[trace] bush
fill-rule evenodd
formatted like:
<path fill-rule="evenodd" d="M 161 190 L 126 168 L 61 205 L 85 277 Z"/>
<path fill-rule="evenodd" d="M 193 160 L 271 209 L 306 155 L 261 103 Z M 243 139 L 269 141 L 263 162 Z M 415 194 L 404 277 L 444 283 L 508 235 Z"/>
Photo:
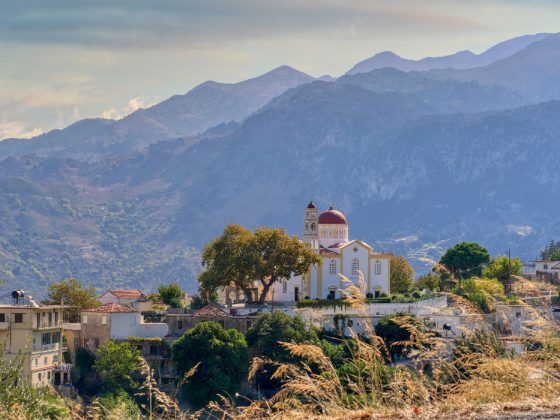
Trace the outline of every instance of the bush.
<path fill-rule="evenodd" d="M 413 315 L 402 313 L 396 313 L 398 314 L 389 315 L 381 318 L 375 327 L 375 333 L 384 340 L 392 360 L 394 360 L 407 355 L 410 348 L 401 342 L 406 342 L 411 341 L 411 329 L 408 328 L 409 325 L 419 330 L 423 331 L 424 327 L 420 321 Z"/>
<path fill-rule="evenodd" d="M 66 405 L 64 400 L 54 393 L 47 387 L 42 387 L 32 386 L 21 380 L 23 361 L 23 356 L 20 355 L 12 359 L 4 358 L 0 358 L 0 418 L 7 418 L 49 419 L 70 418 L 70 410 Z M 4 349 L 0 346 L 0 353 L 4 354 Z"/>
<path fill-rule="evenodd" d="M 190 370 L 195 369 L 194 373 L 183 387 L 184 394 L 188 401 L 196 406 L 202 406 L 215 399 L 218 394 L 233 395 L 239 388 L 241 383 L 246 377 L 249 365 L 249 356 L 246 341 L 243 334 L 233 329 L 224 330 L 217 322 L 200 322 L 176 341 L 173 347 L 173 359 L 176 363 L 179 376 L 180 377 Z"/>
<path fill-rule="evenodd" d="M 369 292 L 367 293 L 366 294 L 366 299 L 373 299 L 374 297 L 373 293 Z"/>
<path fill-rule="evenodd" d="M 136 419 L 140 419 L 142 414 L 134 399 L 127 393 L 121 389 L 112 393 L 106 394 L 97 399 L 94 404 L 96 403 L 100 405 L 106 417 L 109 418 Z"/>
<path fill-rule="evenodd" d="M 491 294 L 484 290 L 474 279 L 470 279 L 463 282 L 463 292 L 466 299 L 475 305 L 484 313 L 491 313 L 494 309 L 494 305 L 495 301 Z"/>

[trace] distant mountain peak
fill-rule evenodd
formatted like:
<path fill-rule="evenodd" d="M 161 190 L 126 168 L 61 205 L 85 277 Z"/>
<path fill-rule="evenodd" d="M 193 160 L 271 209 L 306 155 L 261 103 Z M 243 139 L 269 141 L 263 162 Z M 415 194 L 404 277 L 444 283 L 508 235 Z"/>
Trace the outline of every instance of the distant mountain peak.
<path fill-rule="evenodd" d="M 370 71 L 385 67 L 393 67 L 402 71 L 423 71 L 435 69 L 453 68 L 456 69 L 466 69 L 484 66 L 514 54 L 528 46 L 545 38 L 552 34 L 547 33 L 541 33 L 537 34 L 520 36 L 497 44 L 480 54 L 476 54 L 468 50 L 464 50 L 448 55 L 436 57 L 427 57 L 417 60 L 406 59 L 401 57 L 392 51 L 384 51 L 376 54 L 371 57 L 360 62 L 351 68 L 346 74 L 366 73 Z"/>

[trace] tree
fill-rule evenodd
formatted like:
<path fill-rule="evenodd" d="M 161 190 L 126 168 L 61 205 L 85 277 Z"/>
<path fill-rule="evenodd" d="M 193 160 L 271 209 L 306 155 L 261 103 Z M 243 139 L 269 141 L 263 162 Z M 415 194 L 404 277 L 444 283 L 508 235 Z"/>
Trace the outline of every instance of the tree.
<path fill-rule="evenodd" d="M 197 310 L 203 308 L 206 304 L 206 303 L 202 297 L 195 295 L 193 296 L 192 296 L 190 304 L 190 309 L 195 310 Z"/>
<path fill-rule="evenodd" d="M 305 273 L 311 265 L 319 263 L 320 259 L 314 251 L 296 237 L 290 237 L 283 229 L 265 228 L 259 228 L 253 233 L 239 225 L 227 225 L 220 237 L 215 239 L 205 246 L 202 258 L 203 269 L 198 279 L 201 290 L 208 292 L 214 291 L 218 288 L 230 286 L 232 283 L 241 288 L 250 301 L 255 280 L 261 281 L 262 289 L 258 302 L 263 305 L 271 287 L 275 282 Z"/>
<path fill-rule="evenodd" d="M 297 236 L 291 237 L 287 235 L 284 229 L 278 228 L 258 228 L 255 232 L 253 240 L 252 253 L 256 274 L 262 285 L 261 295 L 259 298 L 260 305 L 264 303 L 271 286 L 278 281 L 283 280 L 287 280 L 294 276 L 302 275 L 308 271 L 311 265 L 318 264 L 321 260 L 319 256 L 307 245 L 299 240 Z"/>
<path fill-rule="evenodd" d="M 515 258 L 511 259 L 507 256 L 503 255 L 504 256 L 499 256 L 491 260 L 487 267 L 483 268 L 483 276 L 489 278 L 495 278 L 501 281 L 508 281 L 511 275 L 520 275 L 522 271 L 523 264 L 520 258 Z"/>
<path fill-rule="evenodd" d="M 180 377 L 190 370 L 196 367 L 194 374 L 183 386 L 184 395 L 189 402 L 197 406 L 203 406 L 221 393 L 232 395 L 239 389 L 241 383 L 246 377 L 249 365 L 249 356 L 244 335 L 234 329 L 225 330 L 221 325 L 215 322 L 200 322 L 178 339 L 173 346 L 173 359 L 176 363 Z"/>
<path fill-rule="evenodd" d="M 97 350 L 97 358 L 94 364 L 94 369 L 103 379 L 105 388 L 111 393 L 119 389 L 129 390 L 134 388 L 134 382 L 131 375 L 132 374 L 141 370 L 141 354 L 133 345 L 127 342 L 119 343 L 109 340 Z"/>
<path fill-rule="evenodd" d="M 158 289 L 158 293 L 165 304 L 169 305 L 174 308 L 180 308 L 182 305 L 183 292 L 181 288 L 178 284 L 173 283 L 168 285 L 161 285 Z"/>
<path fill-rule="evenodd" d="M 448 249 L 445 254 L 441 257 L 440 264 L 446 267 L 452 274 L 458 280 L 469 278 L 475 276 L 481 276 L 483 268 L 490 262 L 490 256 L 487 250 L 483 247 L 476 243 L 470 242 L 462 242 Z"/>
<path fill-rule="evenodd" d="M 203 271 L 199 274 L 198 281 L 202 292 L 211 292 L 215 291 L 219 288 L 226 287 L 233 285 L 243 290 L 248 301 L 252 302 L 253 295 L 251 291 L 254 287 L 254 283 L 256 274 L 251 247 L 253 236 L 252 232 L 239 225 L 231 224 L 225 227 L 222 234 L 210 242 L 204 247 L 202 255 L 202 261 Z"/>
<path fill-rule="evenodd" d="M 406 259 L 402 256 L 396 256 L 392 255 L 390 262 L 390 289 L 391 293 L 404 293 L 408 291 L 412 285 L 414 277 L 414 271 Z"/>
<path fill-rule="evenodd" d="M 541 253 L 541 256 L 540 254 L 541 259 L 546 260 L 556 261 L 560 260 L 560 241 L 556 242 L 553 241 L 555 240 L 551 240 L 551 241 L 545 248 Z"/>
<path fill-rule="evenodd" d="M 294 356 L 279 343 L 282 342 L 319 344 L 318 330 L 310 324 L 306 323 L 299 317 L 292 317 L 280 311 L 276 311 L 271 314 L 269 313 L 262 315 L 248 331 L 246 336 L 248 345 L 253 354 L 270 359 L 279 363 L 291 363 L 298 362 L 300 359 Z M 275 371 L 275 366 L 268 364 L 256 378 L 261 388 L 277 388 L 282 384 L 278 381 L 271 379 Z"/>
<path fill-rule="evenodd" d="M 420 277 L 415 283 L 414 287 L 419 290 L 428 289 L 431 291 L 439 291 L 441 288 L 441 281 L 440 276 L 430 273 Z"/>
<path fill-rule="evenodd" d="M 63 303 L 67 307 L 66 312 L 69 322 L 79 322 L 79 315 L 82 310 L 99 306 L 100 302 L 96 298 L 96 289 L 93 287 L 86 287 L 78 280 L 73 278 L 53 283 L 48 287 L 48 297 L 42 303 L 50 305 L 59 305 Z"/>
<path fill-rule="evenodd" d="M 286 349 L 279 344 L 279 342 L 306 343 L 316 343 L 319 341 L 317 329 L 310 324 L 305 322 L 299 317 L 292 317 L 280 311 L 276 311 L 271 314 L 267 313 L 259 317 L 255 323 L 247 332 L 247 341 L 248 345 L 257 355 L 266 357 L 279 362 L 292 362 L 294 359 Z"/>
<path fill-rule="evenodd" d="M 384 340 L 391 359 L 394 360 L 407 355 L 411 348 L 404 343 L 411 341 L 413 329 L 417 329 L 423 332 L 425 328 L 421 322 L 413 315 L 402 313 L 398 313 L 382 317 L 375 326 L 375 333 Z"/>

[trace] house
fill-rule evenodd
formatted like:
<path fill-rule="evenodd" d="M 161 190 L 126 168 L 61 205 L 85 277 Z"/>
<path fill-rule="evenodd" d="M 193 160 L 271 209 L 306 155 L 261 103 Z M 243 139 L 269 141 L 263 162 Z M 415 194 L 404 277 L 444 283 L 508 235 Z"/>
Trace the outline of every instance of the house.
<path fill-rule="evenodd" d="M 360 285 L 360 281 L 364 281 L 365 291 L 375 297 L 390 293 L 390 255 L 378 252 L 362 240 L 349 240 L 349 226 L 345 215 L 332 207 L 320 213 L 315 203 L 310 202 L 304 210 L 304 234 L 303 239 L 321 258 L 321 262 L 316 266 L 312 266 L 308 272 L 301 276 L 296 276 L 273 285 L 273 300 L 280 302 L 293 302 L 302 300 L 306 297 L 313 299 L 339 298 L 343 296 L 345 288 L 349 285 L 342 280 L 341 275 L 345 277 L 356 285 Z"/>
<path fill-rule="evenodd" d="M 204 307 L 192 313 L 184 313 L 180 314 L 174 313 L 168 313 L 166 317 L 165 321 L 169 327 L 169 337 L 177 338 L 200 322 L 212 321 L 218 323 L 227 330 L 232 328 L 244 333 L 256 322 L 257 316 L 249 315 L 238 316 L 227 312 L 214 303 L 210 303 Z"/>
<path fill-rule="evenodd" d="M 533 280 L 537 280 L 550 282 L 554 284 L 560 284 L 560 261 L 544 260 L 537 260 L 523 266 L 523 275 L 527 278 Z"/>
<path fill-rule="evenodd" d="M 139 311 L 128 306 L 116 303 L 107 303 L 98 307 L 82 311 L 79 327 L 71 328 L 69 325 L 68 332 L 68 345 L 72 354 L 75 354 L 75 349 L 79 347 L 86 348 L 94 352 L 109 339 L 114 340 L 126 340 L 130 337 L 149 338 L 164 338 L 168 333 L 168 326 L 164 323 L 145 323 L 143 317 Z"/>
<path fill-rule="evenodd" d="M 127 306 L 135 309 L 142 313 L 151 309 L 151 303 L 148 299 L 147 295 L 142 291 L 138 289 L 112 289 L 105 292 L 99 299 L 102 304 L 115 303 Z"/>
<path fill-rule="evenodd" d="M 0 304 L 0 346 L 4 349 L 1 357 L 10 358 L 22 357 L 22 377 L 32 385 L 60 385 L 69 383 L 71 365 L 64 363 L 63 356 L 63 305 L 40 305 L 29 297 L 26 299 L 23 291 L 15 291 L 11 294 L 14 298 L 14 304 Z"/>

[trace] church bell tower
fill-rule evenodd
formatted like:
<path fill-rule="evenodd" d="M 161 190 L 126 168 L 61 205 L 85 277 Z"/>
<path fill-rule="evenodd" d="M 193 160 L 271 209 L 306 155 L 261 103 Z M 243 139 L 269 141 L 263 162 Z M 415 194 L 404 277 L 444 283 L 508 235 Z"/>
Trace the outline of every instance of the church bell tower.
<path fill-rule="evenodd" d="M 318 249 L 319 245 L 318 224 L 318 211 L 316 205 L 311 200 L 305 209 L 304 222 L 304 236 L 303 238 L 306 243 L 310 244 L 313 249 Z"/>

